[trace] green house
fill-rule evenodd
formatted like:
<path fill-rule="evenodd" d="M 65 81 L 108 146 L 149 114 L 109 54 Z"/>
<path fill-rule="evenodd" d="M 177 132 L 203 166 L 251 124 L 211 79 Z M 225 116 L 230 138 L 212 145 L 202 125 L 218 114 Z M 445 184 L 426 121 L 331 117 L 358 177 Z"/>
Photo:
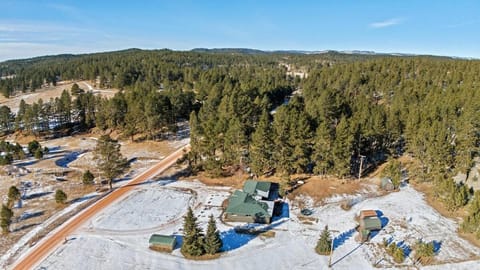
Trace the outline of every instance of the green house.
<path fill-rule="evenodd" d="M 176 244 L 176 240 L 175 236 L 162 235 L 158 234 L 152 234 L 149 240 L 149 245 L 150 249 L 158 251 L 165 251 L 170 252 L 174 249 Z"/>
<path fill-rule="evenodd" d="M 270 223 L 273 212 L 274 202 L 264 201 L 257 201 L 251 194 L 244 191 L 236 190 L 229 199 L 228 205 L 223 218 L 227 221 L 236 222 L 261 223 Z"/>

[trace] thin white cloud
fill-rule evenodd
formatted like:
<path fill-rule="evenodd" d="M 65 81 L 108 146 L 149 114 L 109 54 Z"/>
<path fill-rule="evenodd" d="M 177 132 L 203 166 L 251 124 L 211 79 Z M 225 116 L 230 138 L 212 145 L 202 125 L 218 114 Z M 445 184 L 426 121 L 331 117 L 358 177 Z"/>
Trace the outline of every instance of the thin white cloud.
<path fill-rule="evenodd" d="M 84 29 L 77 27 L 71 27 L 59 25 L 51 23 L 40 22 L 12 21 L 0 21 L 0 32 L 22 32 L 37 33 L 60 32 L 82 31 L 86 31 Z"/>
<path fill-rule="evenodd" d="M 369 25 L 372 28 L 384 28 L 394 26 L 399 24 L 403 22 L 403 19 L 397 18 L 391 18 L 393 19 L 383 20 L 385 21 L 374 22 Z"/>

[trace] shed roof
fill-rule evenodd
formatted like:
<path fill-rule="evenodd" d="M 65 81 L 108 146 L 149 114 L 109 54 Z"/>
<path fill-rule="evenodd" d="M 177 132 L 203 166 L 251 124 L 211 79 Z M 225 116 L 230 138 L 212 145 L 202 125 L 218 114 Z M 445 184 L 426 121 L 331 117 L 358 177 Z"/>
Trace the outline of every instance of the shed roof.
<path fill-rule="evenodd" d="M 149 244 L 164 245 L 173 246 L 175 243 L 175 237 L 173 236 L 164 235 L 156 234 L 152 234 L 149 240 Z"/>
<path fill-rule="evenodd" d="M 377 212 L 374 210 L 364 210 L 360 211 L 360 216 L 361 218 L 370 217 L 377 217 Z"/>
<path fill-rule="evenodd" d="M 251 194 L 249 194 L 243 191 L 236 190 L 229 199 L 229 202 L 226 210 L 225 211 L 226 213 L 240 215 L 246 215 L 253 216 L 258 215 L 266 217 L 270 216 L 268 209 L 269 209 L 267 204 L 263 202 L 260 202 L 254 199 Z"/>
<path fill-rule="evenodd" d="M 265 192 L 269 192 L 271 186 L 271 182 L 262 181 L 248 180 L 244 183 L 243 191 L 247 193 L 252 195 L 256 193 L 256 190 L 259 190 Z"/>

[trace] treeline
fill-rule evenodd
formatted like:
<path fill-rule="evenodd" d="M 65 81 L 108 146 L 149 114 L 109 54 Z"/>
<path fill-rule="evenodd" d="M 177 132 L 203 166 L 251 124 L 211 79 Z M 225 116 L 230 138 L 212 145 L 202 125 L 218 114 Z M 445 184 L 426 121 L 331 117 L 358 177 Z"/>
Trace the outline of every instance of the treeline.
<path fill-rule="evenodd" d="M 229 168 L 247 165 L 258 175 L 275 171 L 280 174 L 303 173 L 327 174 L 347 177 L 377 165 L 389 156 L 397 156 L 407 152 L 418 160 L 420 165 L 416 172 L 421 179 L 427 180 L 436 175 L 446 178 L 458 172 L 468 172 L 474 156 L 478 155 L 480 98 L 478 88 L 480 81 L 480 62 L 476 61 L 439 59 L 424 57 L 383 58 L 366 61 L 337 64 L 313 70 L 300 86 L 301 93 L 294 96 L 288 103 L 277 108 L 274 114 L 270 112 L 273 106 L 268 106 L 268 97 L 261 89 L 275 89 L 276 85 L 258 86 L 255 91 L 243 88 L 243 80 L 235 80 L 231 87 L 207 88 L 208 93 L 201 99 L 203 105 L 198 113 L 193 113 L 191 117 L 191 130 L 192 150 L 190 160 L 194 168 L 221 174 Z M 292 87 L 292 83 L 279 81 Z"/>
<path fill-rule="evenodd" d="M 37 135 L 54 132 L 58 130 L 69 129 L 73 131 L 84 131 L 97 126 L 101 130 L 111 129 L 119 131 L 126 137 L 141 133 L 145 134 L 150 138 L 154 138 L 164 131 L 176 131 L 176 122 L 182 119 L 188 119 L 189 113 L 195 106 L 194 93 L 190 91 L 168 90 L 160 92 L 154 89 L 148 89 L 141 85 L 136 85 L 128 91 L 116 93 L 114 97 L 109 99 L 96 95 L 89 91 L 75 90 L 76 96 L 72 96 L 68 90 L 64 90 L 60 97 L 45 102 L 41 99 L 31 104 L 21 100 L 17 113 L 13 113 L 8 106 L 0 106 L 0 127 L 4 134 L 20 130 Z M 73 88 L 77 89 L 78 85 L 74 84 Z"/>
<path fill-rule="evenodd" d="M 249 66 L 270 68 L 277 67 L 280 56 L 261 55 L 223 54 L 213 54 L 190 52 L 175 52 L 167 50 L 146 51 L 134 49 L 123 51 L 82 55 L 63 55 L 51 57 L 43 57 L 24 60 L 16 60 L 0 63 L 0 76 L 12 76 L 12 78 L 0 80 L 0 92 L 7 97 L 19 92 L 34 91 L 45 84 L 55 84 L 59 80 L 85 80 L 98 81 L 98 88 L 114 88 L 123 89 L 141 82 L 152 88 L 158 88 L 162 86 L 169 89 L 182 89 L 191 90 L 195 81 L 207 70 L 216 67 L 222 67 L 227 68 L 235 66 L 245 67 Z"/>
<path fill-rule="evenodd" d="M 179 52 L 167 50 L 145 50 L 131 49 L 122 51 L 79 55 L 67 55 L 49 56 L 18 60 L 13 60 L 0 63 L 0 93 L 7 97 L 18 93 L 34 91 L 45 85 L 54 85 L 61 80 L 85 80 L 96 81 L 96 88 L 115 88 L 122 89 L 130 87 L 138 83 L 142 83 L 152 88 L 181 89 L 189 90 L 193 89 L 195 82 L 207 71 L 214 68 L 249 67 L 271 69 L 286 69 L 282 64 L 287 64 L 294 68 L 308 72 L 315 69 L 329 66 L 335 63 L 342 63 L 358 61 L 382 57 L 350 54 L 343 54 L 336 52 L 309 55 L 297 53 L 280 52 L 272 53 L 259 52 L 254 54 L 242 53 L 242 50 L 230 50 L 215 52 L 206 52 L 195 50 L 188 52 Z"/>

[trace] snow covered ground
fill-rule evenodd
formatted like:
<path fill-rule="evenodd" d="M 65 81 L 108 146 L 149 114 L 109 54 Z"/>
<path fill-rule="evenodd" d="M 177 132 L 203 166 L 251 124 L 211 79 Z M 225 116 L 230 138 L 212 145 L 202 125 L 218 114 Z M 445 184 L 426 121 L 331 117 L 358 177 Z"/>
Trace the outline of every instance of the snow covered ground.
<path fill-rule="evenodd" d="M 421 193 L 408 186 L 404 187 L 399 191 L 382 197 L 362 199 L 348 211 L 342 210 L 337 201 L 313 208 L 312 223 L 302 223 L 297 202 L 286 202 L 284 214 L 269 226 L 275 233 L 274 237 L 257 236 L 238 234 L 232 229 L 235 224 L 226 224 L 216 220 L 224 243 L 224 252 L 219 259 L 208 261 L 196 261 L 186 260 L 180 253 L 180 243 L 171 254 L 156 252 L 148 249 L 148 239 L 152 233 L 173 234 L 181 242 L 183 217 L 189 205 L 193 208 L 201 226 L 205 229 L 209 215 L 213 214 L 217 219 L 221 214 L 221 204 L 229 196 L 231 189 L 224 187 L 208 187 L 196 181 L 153 181 L 143 185 L 120 202 L 111 206 L 94 218 L 45 260 L 41 264 L 37 269 L 301 269 L 327 269 L 329 257 L 316 255 L 314 248 L 321 230 L 326 224 L 333 231 L 335 248 L 332 260 L 333 269 L 375 269 L 374 265 L 381 268 L 412 268 L 412 261 L 407 258 L 402 266 L 394 266 L 379 244 L 386 238 L 391 241 L 402 242 L 407 252 L 416 240 L 435 241 L 437 250 L 435 261 L 438 265 L 426 267 L 426 269 L 476 269 L 480 264 L 478 260 L 480 250 L 457 236 L 456 231 L 459 224 L 442 216 L 426 204 Z M 354 217 L 361 209 L 371 209 L 378 210 L 385 228 L 368 243 L 361 245 L 354 240 L 356 234 Z"/>

